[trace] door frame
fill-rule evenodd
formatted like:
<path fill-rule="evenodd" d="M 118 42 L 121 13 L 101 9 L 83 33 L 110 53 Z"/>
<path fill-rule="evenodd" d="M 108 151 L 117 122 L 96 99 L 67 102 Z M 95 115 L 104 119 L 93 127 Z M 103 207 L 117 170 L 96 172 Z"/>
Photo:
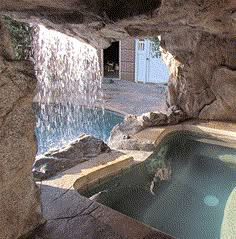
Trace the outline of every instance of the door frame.
<path fill-rule="evenodd" d="M 101 70 L 102 78 L 104 78 L 104 50 L 106 49 L 102 49 L 100 50 L 101 52 L 101 60 L 100 58 L 101 62 L 101 68 L 102 68 Z M 117 41 L 119 42 L 119 77 L 114 79 L 119 79 L 120 81 L 121 77 L 121 41 Z"/>

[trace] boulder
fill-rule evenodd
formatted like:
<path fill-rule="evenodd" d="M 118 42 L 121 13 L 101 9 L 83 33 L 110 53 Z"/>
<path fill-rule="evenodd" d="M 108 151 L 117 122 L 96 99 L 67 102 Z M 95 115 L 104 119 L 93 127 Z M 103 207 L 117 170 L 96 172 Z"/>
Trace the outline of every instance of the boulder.
<path fill-rule="evenodd" d="M 149 141 L 145 142 L 140 142 L 134 135 L 148 127 L 156 127 L 171 124 L 176 124 L 187 119 L 187 115 L 180 109 L 176 106 L 172 106 L 168 109 L 166 114 L 158 112 L 151 112 L 143 114 L 139 116 L 135 115 L 130 115 L 126 116 L 123 122 L 117 125 L 112 129 L 109 140 L 109 146 L 113 148 L 118 149 L 139 150 L 150 151 L 154 150 L 155 146 L 151 143 Z"/>
<path fill-rule="evenodd" d="M 167 118 L 168 118 L 166 114 L 160 113 L 149 112 L 149 113 L 144 114 L 142 115 L 143 123 L 142 121 L 142 126 L 146 128 L 146 127 L 150 127 L 163 125 L 167 124 Z"/>
<path fill-rule="evenodd" d="M 84 159 L 73 160 L 62 158 L 48 157 L 44 155 L 40 155 L 42 156 L 37 157 L 35 162 L 33 166 L 33 174 L 34 178 L 36 181 L 45 180 L 56 175 L 56 174 L 74 166 L 86 160 L 86 159 L 82 158 Z"/>
<path fill-rule="evenodd" d="M 236 43 L 236 39 L 227 39 L 214 35 L 198 31 L 194 31 L 189 29 L 179 30 L 181 31 L 163 35 L 161 44 L 165 50 L 163 50 L 163 59 L 169 67 L 170 78 L 169 83 L 169 99 L 170 105 L 176 105 L 191 118 L 209 119 L 216 120 L 227 120 L 236 121 L 235 108 L 236 93 L 235 75 L 236 63 L 235 59 L 236 51 L 235 47 Z M 181 36 L 184 37 L 181 41 Z"/>
<path fill-rule="evenodd" d="M 207 119 L 230 120 L 235 120 L 236 118 L 236 106 L 235 102 L 236 98 L 236 71 L 229 69 L 225 67 L 220 67 L 214 71 L 211 84 L 211 88 L 215 96 L 215 97 L 214 101 L 210 104 L 205 106 L 201 111 L 199 115 L 199 117 L 203 119 L 207 118 Z M 224 82 L 223 84 L 221 83 Z"/>
<path fill-rule="evenodd" d="M 72 142 L 65 146 L 59 149 L 50 151 L 45 154 L 45 156 L 60 158 L 64 158 L 72 160 L 76 160 L 79 158 L 84 158 L 82 157 L 88 158 L 95 157 L 104 152 L 107 152 L 111 149 L 104 142 L 103 140 L 93 137 L 95 136 L 89 135 L 84 134 L 80 136 L 79 137 L 79 138 L 72 141 Z"/>
<path fill-rule="evenodd" d="M 43 155 L 38 156 L 33 166 L 33 175 L 36 180 L 44 180 L 51 177 L 56 175 L 56 174 L 74 166 L 80 163 L 90 159 L 99 155 L 102 153 L 110 151 L 110 148 L 100 139 L 95 138 L 94 136 L 90 135 L 83 134 L 77 139 L 76 139 L 67 145 L 59 149 L 49 151 Z"/>

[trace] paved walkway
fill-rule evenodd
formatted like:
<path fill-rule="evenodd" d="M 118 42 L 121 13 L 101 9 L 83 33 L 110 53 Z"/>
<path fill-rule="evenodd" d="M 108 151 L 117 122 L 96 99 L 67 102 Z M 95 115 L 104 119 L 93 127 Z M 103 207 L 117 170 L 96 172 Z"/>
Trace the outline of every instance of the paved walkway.
<path fill-rule="evenodd" d="M 166 103 L 167 91 L 167 86 L 163 84 L 150 84 L 136 83 L 128 81 L 122 80 L 116 80 L 104 79 L 102 89 L 103 87 L 103 94 L 104 104 L 105 108 L 119 112 L 123 114 L 140 114 L 152 111 L 158 111 L 165 112 L 167 107 Z"/>

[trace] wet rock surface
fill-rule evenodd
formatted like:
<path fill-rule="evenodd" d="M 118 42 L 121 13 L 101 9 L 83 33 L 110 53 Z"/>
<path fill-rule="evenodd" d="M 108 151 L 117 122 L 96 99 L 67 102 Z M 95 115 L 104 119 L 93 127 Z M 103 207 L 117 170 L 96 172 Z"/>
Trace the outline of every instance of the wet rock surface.
<path fill-rule="evenodd" d="M 110 149 L 102 140 L 98 139 L 91 135 L 87 135 L 83 134 L 77 139 L 73 141 L 67 145 L 59 149 L 50 151 L 44 154 L 37 157 L 35 162 L 33 166 L 33 175 L 36 180 L 44 180 L 50 177 L 54 176 L 58 173 L 74 166 L 80 163 L 88 160 L 101 154 L 105 152 L 110 152 Z"/>
<path fill-rule="evenodd" d="M 111 148 L 120 149 L 138 150 L 151 151 L 155 149 L 155 145 L 151 142 L 141 142 L 134 136 L 141 131 L 149 127 L 163 126 L 165 125 L 176 124 L 183 121 L 187 119 L 187 115 L 181 110 L 175 106 L 171 106 L 166 113 L 155 112 L 151 112 L 140 115 L 139 116 L 135 115 L 130 115 L 126 116 L 123 122 L 114 127 L 111 133 L 109 140 L 109 145 Z"/>

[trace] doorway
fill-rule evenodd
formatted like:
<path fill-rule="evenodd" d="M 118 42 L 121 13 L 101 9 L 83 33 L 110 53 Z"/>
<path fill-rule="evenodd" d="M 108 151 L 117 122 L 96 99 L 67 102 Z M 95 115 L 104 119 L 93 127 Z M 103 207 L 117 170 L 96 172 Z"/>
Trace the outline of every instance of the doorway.
<path fill-rule="evenodd" d="M 169 78 L 169 73 L 167 65 L 162 61 L 161 57 L 157 56 L 156 56 L 153 44 L 153 42 L 147 39 L 142 39 L 144 40 L 136 40 L 135 49 L 135 81 L 137 82 L 150 83 L 167 83 Z"/>
<path fill-rule="evenodd" d="M 113 42 L 111 46 L 106 49 L 104 49 L 103 54 L 103 63 L 104 61 L 103 67 L 104 77 L 107 78 L 115 78 L 119 79 L 120 67 L 120 63 L 119 65 L 120 59 L 120 53 L 119 48 L 120 50 L 120 44 L 118 40 L 117 42 Z"/>

